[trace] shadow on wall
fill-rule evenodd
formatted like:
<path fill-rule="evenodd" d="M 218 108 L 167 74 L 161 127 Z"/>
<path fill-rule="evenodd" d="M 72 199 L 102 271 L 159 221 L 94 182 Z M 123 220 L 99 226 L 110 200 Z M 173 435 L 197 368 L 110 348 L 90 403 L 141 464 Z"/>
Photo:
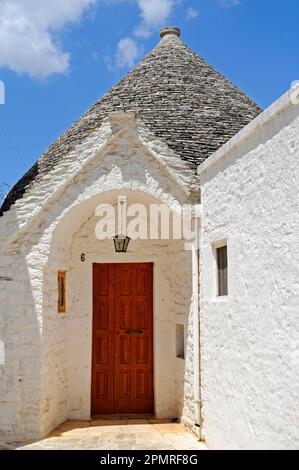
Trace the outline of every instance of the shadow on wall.
<path fill-rule="evenodd" d="M 164 360 L 164 370 L 160 367 L 156 378 L 161 384 L 164 377 L 170 375 L 172 394 L 165 390 L 157 401 L 161 403 L 160 410 L 167 409 L 166 402 L 175 403 L 167 408 L 172 417 L 181 416 L 185 398 L 191 401 L 185 409 L 189 409 L 193 399 L 190 395 L 192 375 L 192 360 L 183 361 L 176 357 L 175 343 L 176 323 L 184 323 L 186 332 L 191 330 L 190 308 L 192 295 L 191 288 L 191 253 L 183 250 L 183 242 L 177 241 L 170 245 L 168 241 L 142 240 L 132 242 L 126 255 L 115 254 L 112 240 L 100 241 L 95 238 L 96 219 L 94 215 L 98 203 L 116 203 L 118 194 L 127 194 L 129 203 L 133 193 L 133 200 L 145 198 L 145 194 L 124 190 L 119 192 L 115 191 L 100 194 L 71 209 L 57 227 L 53 234 L 47 269 L 48 280 L 44 294 L 44 308 L 47 309 L 46 300 L 52 309 L 57 297 L 56 284 L 57 269 L 67 271 L 67 285 L 68 293 L 66 314 L 61 316 L 60 320 L 66 320 L 59 327 L 59 332 L 53 335 L 56 350 L 49 357 L 56 357 L 57 365 L 49 361 L 45 375 L 45 380 L 53 379 L 46 387 L 52 411 L 61 422 L 66 410 L 68 419 L 88 419 L 90 415 L 91 342 L 92 328 L 92 263 L 139 262 L 154 262 L 157 290 L 154 295 L 156 322 L 160 336 L 156 352 L 159 356 L 158 361 L 162 365 Z M 163 336 L 172 340 L 164 358 L 162 354 L 164 340 Z M 51 320 L 45 316 L 45 335 L 50 335 L 53 330 L 53 323 L 49 330 L 47 323 Z M 189 385 L 184 399 L 184 375 Z M 192 353 L 190 341 L 186 346 L 189 355 Z M 147 195 L 147 202 L 158 202 Z M 81 253 L 85 254 L 85 261 L 81 262 Z M 166 303 L 162 299 L 167 296 Z"/>
<path fill-rule="evenodd" d="M 179 201 L 187 195 L 171 180 L 166 180 L 158 167 L 152 168 L 150 162 L 140 159 L 129 172 L 129 165 L 123 171 L 121 157 L 114 156 L 114 160 L 108 155 L 86 167 L 87 174 L 79 174 L 64 191 L 63 196 L 43 212 L 43 216 L 32 220 L 28 229 L 18 240 L 12 243 L 0 259 L 0 275 L 11 276 L 12 282 L 0 282 L 1 328 L 1 338 L 5 346 L 6 364 L 1 367 L 0 423 L 2 435 L 8 439 L 35 439 L 41 437 L 67 419 L 69 407 L 69 371 L 72 366 L 76 370 L 76 364 L 68 362 L 68 345 L 66 340 L 69 326 L 69 317 L 57 313 L 57 270 L 71 270 L 70 258 L 75 237 L 80 228 L 94 211 L 97 203 L 104 202 L 109 190 L 115 195 L 117 191 L 110 189 L 117 187 L 121 192 L 137 187 L 142 188 L 141 194 L 153 198 L 156 193 L 162 202 Z M 177 299 L 175 291 L 172 300 L 173 344 L 170 351 L 172 368 L 175 364 L 175 328 L 177 312 L 185 317 L 187 329 L 191 295 L 191 262 L 187 261 L 188 267 L 184 272 L 178 264 L 177 273 L 185 272 L 183 298 Z M 15 211 L 11 210 L 0 219 L 4 232 L 6 217 L 13 226 L 19 226 L 18 220 L 12 221 Z M 192 382 L 192 361 L 186 361 L 182 373 Z M 161 278 L 171 271 L 168 258 L 164 256 L 165 266 L 161 271 Z M 171 283 L 178 292 L 181 286 L 172 277 Z M 96 245 L 93 250 L 94 258 L 98 255 Z M 192 401 L 190 384 L 188 400 Z M 137 180 L 132 182 L 132 170 Z M 165 337 L 169 337 L 169 331 L 165 331 Z M 87 313 L 91 322 L 91 311 Z M 173 393 L 177 396 L 177 389 L 173 389 Z M 78 405 L 87 407 L 86 402 Z M 154 177 L 147 176 L 154 171 Z M 180 388 L 184 381 L 178 381 Z"/>

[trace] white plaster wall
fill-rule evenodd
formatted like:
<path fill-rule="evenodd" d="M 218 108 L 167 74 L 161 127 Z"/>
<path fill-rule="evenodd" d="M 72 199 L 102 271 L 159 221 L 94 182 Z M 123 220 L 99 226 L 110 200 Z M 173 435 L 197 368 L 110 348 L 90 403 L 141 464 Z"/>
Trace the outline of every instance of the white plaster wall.
<path fill-rule="evenodd" d="M 221 151 L 209 166 L 209 160 L 201 175 L 203 222 L 201 249 L 201 313 L 203 432 L 208 445 L 213 449 L 294 449 L 299 447 L 298 418 L 299 402 L 298 353 L 299 271 L 299 212 L 298 207 L 299 167 L 299 107 L 290 105 L 266 122 L 267 112 L 259 119 L 257 128 L 246 138 L 228 146 L 227 153 Z M 224 299 L 216 298 L 215 260 L 213 256 L 212 243 L 226 239 L 228 244 L 228 256 L 229 296 Z M 221 152 L 222 158 L 217 159 Z"/>
<path fill-rule="evenodd" d="M 0 272 L 12 280 L 0 282 L 0 338 L 4 345 L 5 355 L 5 361 L 0 366 L 0 441 L 11 442 L 21 439 L 25 436 L 29 439 L 33 438 L 41 434 L 41 420 L 37 418 L 40 414 L 41 380 L 40 374 L 42 357 L 41 352 L 41 321 L 39 304 L 34 302 L 34 295 L 41 286 L 41 281 L 34 281 L 34 272 L 41 260 L 35 262 L 28 255 L 28 247 L 26 243 L 21 247 L 12 247 L 11 251 L 0 257 Z"/>
<path fill-rule="evenodd" d="M 154 377 L 155 411 L 157 418 L 181 418 L 184 404 L 191 406 L 188 402 L 188 396 L 184 396 L 185 361 L 176 358 L 175 338 L 177 320 L 188 328 L 190 314 L 192 293 L 191 288 L 191 252 L 184 250 L 184 243 L 180 241 L 139 240 L 131 241 L 127 255 L 115 254 L 112 240 L 98 241 L 95 236 L 96 217 L 91 217 L 81 228 L 74 238 L 72 246 L 68 285 L 70 294 L 68 298 L 68 304 L 66 317 L 67 321 L 69 388 L 69 396 L 68 417 L 75 419 L 85 419 L 90 417 L 91 363 L 92 328 L 92 263 L 154 262 Z M 87 256 L 85 262 L 81 262 L 81 252 Z M 142 203 L 142 195 L 138 195 L 136 200 Z M 187 385 L 192 378 L 188 376 L 186 381 Z M 187 356 L 187 361 L 192 362 L 192 357 Z"/>
<path fill-rule="evenodd" d="M 188 187 L 192 182 L 186 165 L 175 157 L 157 140 L 149 137 L 144 130 L 137 130 L 130 121 L 129 127 L 114 117 L 110 128 L 108 122 L 62 161 L 60 166 L 44 177 L 40 185 L 33 189 L 0 219 L 0 275 L 12 276 L 12 282 L 0 282 L 1 335 L 0 340 L 5 344 L 7 360 L 5 365 L 0 365 L 0 431 L 3 439 L 9 440 L 38 438 L 46 434 L 70 416 L 87 417 L 89 409 L 87 391 L 90 378 L 88 368 L 91 316 L 89 298 L 83 296 L 79 309 L 78 299 L 74 298 L 74 310 L 63 315 L 57 313 L 57 270 L 64 269 L 70 273 L 69 282 L 79 283 L 82 272 L 72 278 L 77 261 L 75 247 L 79 249 L 85 243 L 76 236 L 107 193 L 115 191 L 138 191 L 174 208 L 189 201 L 190 193 Z M 182 380 L 185 369 L 180 360 L 179 372 L 174 374 L 170 390 L 162 389 L 156 405 L 160 413 L 178 414 L 183 407 Z M 176 291 L 160 325 L 166 335 L 170 322 L 170 315 L 185 315 L 190 303 L 174 303 L 179 294 L 176 285 L 178 281 L 168 276 L 164 282 L 168 298 Z M 70 330 L 78 339 L 81 327 L 87 330 L 83 345 L 85 364 L 79 363 L 73 371 L 69 362 L 71 341 Z M 148 252 L 157 265 L 156 278 L 161 282 L 166 265 L 166 257 L 162 255 L 162 247 L 153 244 Z M 181 266 L 177 271 L 182 280 L 183 301 L 190 286 L 182 274 L 187 271 L 184 259 Z M 166 355 L 170 359 L 173 351 L 164 351 L 163 342 L 156 347 L 155 355 Z M 187 385 L 192 379 L 191 357 L 187 362 Z M 85 381 L 81 391 L 76 389 L 82 376 Z M 170 367 L 175 372 L 177 360 L 172 358 Z M 169 348 L 173 349 L 174 329 L 172 334 L 166 336 L 171 338 Z M 163 378 L 160 371 L 155 378 L 157 383 Z M 172 261 L 168 258 L 167 263 L 172 266 L 175 256 Z M 93 241 L 88 248 L 93 252 Z M 137 259 L 135 252 L 130 259 Z M 146 249 L 142 245 L 140 254 Z M 67 291 L 73 291 L 70 284 Z M 87 269 L 87 264 L 79 269 Z"/>

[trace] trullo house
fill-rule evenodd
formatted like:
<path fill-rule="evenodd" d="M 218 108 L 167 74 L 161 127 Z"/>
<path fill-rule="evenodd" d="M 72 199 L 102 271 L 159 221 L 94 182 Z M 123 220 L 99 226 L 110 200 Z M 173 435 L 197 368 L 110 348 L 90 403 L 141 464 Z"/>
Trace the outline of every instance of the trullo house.
<path fill-rule="evenodd" d="M 0 440 L 7 442 L 41 438 L 67 419 L 85 420 L 97 415 L 152 414 L 159 418 L 177 418 L 206 441 L 210 448 L 298 448 L 298 296 L 299 292 L 298 213 L 299 100 L 297 87 L 292 89 L 265 111 L 182 42 L 179 29 L 168 26 L 161 31 L 161 40 L 139 65 L 119 82 L 45 152 L 37 162 L 12 189 L 4 201 L 0 213 Z M 136 232 L 147 226 L 148 236 L 126 236 L 113 219 L 113 213 L 119 216 L 125 213 Z M 188 211 L 194 238 L 174 236 L 180 220 L 185 228 Z M 168 238 L 164 233 L 165 225 L 161 214 L 166 207 L 173 216 Z M 99 235 L 104 216 L 111 231 L 109 238 Z M 156 236 L 152 233 L 155 213 L 159 220 Z"/>

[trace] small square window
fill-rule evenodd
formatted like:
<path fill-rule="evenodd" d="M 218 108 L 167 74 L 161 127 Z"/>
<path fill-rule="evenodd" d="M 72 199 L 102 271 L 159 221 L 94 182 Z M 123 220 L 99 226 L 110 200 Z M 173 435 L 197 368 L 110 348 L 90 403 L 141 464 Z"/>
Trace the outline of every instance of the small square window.
<path fill-rule="evenodd" d="M 217 250 L 216 251 L 217 266 L 218 286 L 218 296 L 227 296 L 228 294 L 228 266 L 227 249 L 227 245 L 215 249 Z"/>
<path fill-rule="evenodd" d="M 59 271 L 58 274 L 58 312 L 61 313 L 65 313 L 66 311 L 66 272 L 62 271 Z"/>
<path fill-rule="evenodd" d="M 186 358 L 185 357 L 185 348 L 184 329 L 184 325 L 178 324 L 176 324 L 176 357 L 182 359 Z"/>

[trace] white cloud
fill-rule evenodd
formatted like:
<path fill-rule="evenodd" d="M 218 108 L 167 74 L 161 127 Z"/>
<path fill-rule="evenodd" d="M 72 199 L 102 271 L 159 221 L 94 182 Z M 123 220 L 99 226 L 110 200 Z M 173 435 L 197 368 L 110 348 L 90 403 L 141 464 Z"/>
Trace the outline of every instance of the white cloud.
<path fill-rule="evenodd" d="M 195 8 L 191 7 L 190 6 L 187 10 L 187 14 L 186 17 L 188 20 L 193 19 L 197 17 L 198 17 L 199 13 Z"/>
<path fill-rule="evenodd" d="M 235 6 L 239 4 L 240 4 L 240 0 L 219 0 L 219 4 L 223 7 L 227 8 Z"/>
<path fill-rule="evenodd" d="M 139 10 L 139 16 L 141 20 L 140 24 L 136 27 L 137 36 L 139 32 L 141 36 L 148 36 L 152 34 L 152 30 L 160 27 L 162 23 L 169 19 L 174 9 L 175 5 L 186 0 L 103 0 L 101 1 L 109 5 L 114 5 L 118 3 L 127 3 L 136 4 Z"/>
<path fill-rule="evenodd" d="M 135 30 L 135 35 L 141 37 L 147 37 L 151 35 L 153 31 L 162 25 L 165 21 L 169 19 L 173 11 L 176 1 L 174 0 L 137 0 L 140 11 L 141 22 Z"/>
<path fill-rule="evenodd" d="M 138 37 L 146 38 L 152 35 L 154 30 L 158 28 L 170 18 L 177 0 L 134 0 L 137 4 L 139 8 L 141 21 L 139 25 L 135 28 L 134 34 Z M 129 37 L 125 37 L 119 41 L 115 58 L 113 59 L 109 56 L 105 59 L 107 67 L 111 70 L 115 68 L 131 68 L 135 63 L 140 54 L 140 48 L 137 42 Z M 110 0 L 110 2 L 114 2 L 117 0 Z"/>
<path fill-rule="evenodd" d="M 70 53 L 63 49 L 63 45 L 59 41 L 59 33 L 68 24 L 80 21 L 85 11 L 92 6 L 98 3 L 104 3 L 112 5 L 122 2 L 134 2 L 139 10 L 140 22 L 134 33 L 136 37 L 148 37 L 162 25 L 170 19 L 176 5 L 181 0 L 43 0 L 0 0 L 0 68 L 5 67 L 18 73 L 24 73 L 32 77 L 46 78 L 52 74 L 67 72 L 70 66 Z M 131 67 L 139 56 L 140 48 L 135 40 L 125 37 L 119 41 L 114 60 L 108 58 L 107 63 L 109 68 L 120 67 Z M 190 9 L 189 13 L 194 15 L 195 9 Z M 115 63 L 109 67 L 109 63 Z"/>
<path fill-rule="evenodd" d="M 32 77 L 39 77 L 44 78 L 55 73 L 63 73 L 68 70 L 70 63 L 70 54 L 64 51 L 54 35 L 68 23 L 79 21 L 87 8 L 95 4 L 98 0 L 25 0 L 1 0 L 0 5 L 0 67 L 6 67 L 18 73 L 24 73 Z"/>
<path fill-rule="evenodd" d="M 137 43 L 132 38 L 126 37 L 120 40 L 117 47 L 116 60 L 116 66 L 119 68 L 124 68 L 128 67 L 131 68 L 134 64 L 139 55 L 139 49 Z"/>
<path fill-rule="evenodd" d="M 174 5 L 174 0 L 138 0 L 138 5 L 141 11 L 141 16 L 145 24 L 152 26 L 156 26 L 159 25 L 171 15 L 172 9 Z"/>

